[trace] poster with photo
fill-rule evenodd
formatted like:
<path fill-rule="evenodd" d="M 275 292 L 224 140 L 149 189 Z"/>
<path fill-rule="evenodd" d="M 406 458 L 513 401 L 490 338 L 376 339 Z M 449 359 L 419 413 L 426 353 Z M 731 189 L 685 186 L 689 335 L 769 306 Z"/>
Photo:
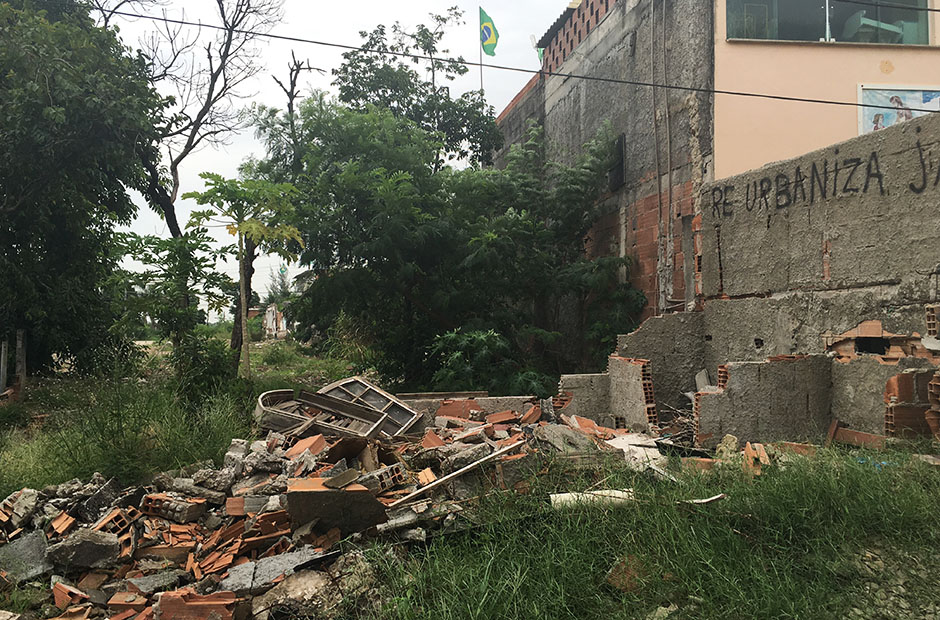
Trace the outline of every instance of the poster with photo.
<path fill-rule="evenodd" d="M 883 129 L 904 121 L 919 117 L 934 111 L 940 111 L 940 86 L 933 89 L 924 88 L 860 86 L 859 101 L 864 107 L 859 108 L 859 135 Z"/>

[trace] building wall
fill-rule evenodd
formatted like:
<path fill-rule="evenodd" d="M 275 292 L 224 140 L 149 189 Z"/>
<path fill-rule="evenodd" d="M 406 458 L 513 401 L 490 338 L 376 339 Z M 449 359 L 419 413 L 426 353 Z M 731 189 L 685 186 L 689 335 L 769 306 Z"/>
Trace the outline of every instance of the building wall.
<path fill-rule="evenodd" d="M 726 0 L 714 0 L 715 19 L 715 89 L 853 102 L 857 102 L 859 84 L 872 84 L 940 88 L 940 39 L 940 14 L 933 13 L 929 19 L 931 46 L 915 46 L 845 43 L 726 40 Z M 859 135 L 857 108 L 797 102 L 779 101 L 719 94 L 715 96 L 715 178 L 724 178 L 776 161 L 791 158 Z M 929 0 L 932 7 L 940 8 L 940 0 Z"/>
<path fill-rule="evenodd" d="M 696 94 L 645 87 L 543 74 L 540 96 L 536 87 L 500 115 L 507 146 L 521 137 L 519 117 L 533 118 L 538 116 L 525 108 L 541 97 L 548 158 L 572 164 L 582 149 L 608 122 L 614 136 L 625 134 L 624 186 L 602 199 L 605 211 L 586 243 L 591 255 L 618 255 L 632 258 L 631 281 L 647 295 L 646 317 L 685 307 L 695 295 L 687 275 L 693 271 L 688 240 L 683 241 L 683 230 L 689 230 L 700 186 L 712 177 L 712 100 L 709 94 Z M 708 3 L 682 0 L 583 0 L 578 8 L 566 11 L 567 19 L 554 25 L 555 35 L 546 47 L 543 71 L 645 82 L 689 83 L 709 87 L 712 82 L 713 40 L 700 32 L 711 32 L 712 10 Z"/>
<path fill-rule="evenodd" d="M 907 369 L 936 369 L 940 357 L 926 348 L 924 336 L 936 334 L 936 305 L 940 290 L 940 245 L 936 241 L 935 225 L 940 197 L 940 113 L 915 120 L 708 185 L 703 189 L 701 230 L 695 244 L 701 251 L 703 311 L 651 320 L 618 341 L 618 355 L 651 359 L 657 400 L 675 406 L 694 381 L 694 370 L 704 368 L 715 378 L 721 365 L 738 362 L 761 362 L 788 355 L 831 355 L 831 415 L 860 430 L 881 433 L 885 428 L 885 381 Z M 875 338 L 900 342 L 904 351 L 877 354 L 850 347 L 846 356 L 846 335 L 871 329 Z M 763 402 L 773 412 L 778 399 L 768 392 Z M 751 381 L 746 389 L 765 389 Z"/>

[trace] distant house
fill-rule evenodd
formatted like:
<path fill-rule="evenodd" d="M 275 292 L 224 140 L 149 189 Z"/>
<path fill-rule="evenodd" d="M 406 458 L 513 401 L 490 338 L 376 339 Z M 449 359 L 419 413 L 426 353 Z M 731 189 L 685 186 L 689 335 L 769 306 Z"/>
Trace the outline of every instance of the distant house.
<path fill-rule="evenodd" d="M 590 254 L 632 257 L 631 281 L 648 296 L 647 317 L 694 307 L 701 294 L 701 252 L 693 234 L 701 224 L 701 192 L 707 183 L 823 147 L 921 115 L 920 109 L 940 110 L 940 22 L 937 18 L 940 0 L 866 0 L 865 4 L 844 0 L 572 0 L 537 43 L 544 51 L 542 68 L 496 119 L 505 137 L 505 148 L 496 154 L 497 165 L 503 165 L 510 145 L 521 141 L 528 121 L 543 124 L 548 158 L 569 162 L 608 120 L 618 138 L 618 157 L 608 176 L 608 191 L 601 199 L 605 211 L 586 243 Z M 849 103 L 838 105 L 712 93 L 735 91 L 803 99 L 822 99 Z M 697 90 L 643 86 L 635 83 L 690 87 Z"/>
<path fill-rule="evenodd" d="M 263 325 L 264 339 L 284 339 L 288 334 L 287 324 L 284 319 L 283 312 L 279 311 L 276 304 L 269 304 L 264 312 Z"/>

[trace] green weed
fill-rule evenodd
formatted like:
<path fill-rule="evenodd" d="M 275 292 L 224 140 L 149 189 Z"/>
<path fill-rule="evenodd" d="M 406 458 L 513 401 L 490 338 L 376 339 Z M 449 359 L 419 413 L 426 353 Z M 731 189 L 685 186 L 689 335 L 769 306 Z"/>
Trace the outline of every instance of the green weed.
<path fill-rule="evenodd" d="M 389 591 L 393 593 L 382 614 L 391 618 L 641 618 L 660 605 L 679 604 L 682 618 L 840 618 L 865 599 L 864 579 L 856 558 L 872 547 L 900 550 L 929 563 L 940 540 L 940 474 L 900 454 L 826 452 L 814 459 L 799 459 L 784 468 L 773 468 L 753 480 L 738 467 L 726 467 L 712 473 L 679 472 L 679 483 L 658 482 L 614 464 L 594 472 L 577 472 L 557 464 L 550 465 L 526 496 L 508 492 L 487 498 L 475 511 L 477 526 L 470 531 L 437 539 L 402 563 L 383 561 L 387 554 L 375 553 Z M 552 511 L 544 498 L 549 491 L 580 490 L 593 486 L 636 489 L 636 503 Z M 605 583 L 609 568 L 625 558 L 637 574 L 633 587 L 624 593 Z M 908 591 L 909 617 L 940 600 L 936 587 L 926 586 Z M 682 500 L 708 497 L 723 492 L 729 494 L 726 500 L 705 506 L 685 505 Z"/>

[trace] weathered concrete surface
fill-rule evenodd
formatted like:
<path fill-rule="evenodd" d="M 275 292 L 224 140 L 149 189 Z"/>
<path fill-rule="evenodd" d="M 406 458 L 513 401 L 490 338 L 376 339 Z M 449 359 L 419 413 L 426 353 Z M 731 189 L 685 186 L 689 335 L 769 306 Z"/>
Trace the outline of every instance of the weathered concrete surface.
<path fill-rule="evenodd" d="M 98 568 L 108 566 L 116 561 L 120 553 L 120 544 L 117 536 L 111 533 L 82 528 L 72 533 L 61 542 L 47 548 L 47 557 L 56 567 L 73 568 Z"/>
<path fill-rule="evenodd" d="M 289 481 L 287 493 L 287 510 L 291 518 L 293 530 L 316 520 L 317 527 L 326 531 L 335 527 L 339 528 L 344 535 L 360 532 L 376 525 L 388 521 L 384 505 L 377 500 L 366 487 L 353 483 L 342 489 L 331 489 L 323 485 L 324 479 L 312 478 L 310 479 L 293 479 Z"/>
<path fill-rule="evenodd" d="M 848 363 L 832 362 L 832 400 L 831 415 L 855 430 L 878 434 L 884 434 L 885 407 L 884 394 L 886 383 L 890 378 L 909 369 L 929 369 L 934 367 L 928 360 L 915 358 L 904 358 L 896 365 L 881 364 L 876 357 L 861 357 Z"/>
<path fill-rule="evenodd" d="M 650 363 L 658 410 L 661 417 L 668 420 L 670 408 L 691 410 L 690 403 L 684 392 L 695 392 L 695 376 L 705 365 L 707 340 L 706 342 L 705 313 L 694 312 L 668 315 L 647 319 L 635 332 L 618 337 L 617 355 L 624 357 L 648 359 Z M 708 369 L 714 377 L 715 369 Z"/>
<path fill-rule="evenodd" d="M 19 584 L 42 575 L 52 570 L 52 564 L 46 558 L 47 547 L 45 534 L 40 530 L 35 530 L 5 545 L 0 546 L 0 571 L 6 571 L 14 584 Z"/>
<path fill-rule="evenodd" d="M 635 432 L 645 432 L 649 428 L 643 382 L 643 366 L 634 362 L 630 359 L 612 355 L 609 359 L 608 371 L 610 387 L 610 419 L 603 421 L 603 425 L 613 428 L 625 428 Z"/>
<path fill-rule="evenodd" d="M 260 559 L 230 568 L 227 576 L 220 584 L 220 590 L 234 592 L 239 595 L 254 594 L 270 586 L 275 579 L 282 575 L 288 576 L 323 556 L 323 553 L 316 551 L 311 547 L 304 547 L 296 551 Z"/>
<path fill-rule="evenodd" d="M 699 436 L 711 435 L 704 445 L 714 446 L 727 434 L 735 435 L 742 442 L 756 442 L 816 440 L 825 435 L 830 419 L 831 359 L 826 356 L 812 356 L 799 359 L 761 362 L 736 362 L 728 365 L 729 377 L 727 386 L 722 391 L 702 394 L 699 415 Z"/>
<path fill-rule="evenodd" d="M 703 189 L 703 284 L 706 297 L 723 294 L 734 297 L 791 291 L 854 289 L 896 285 L 895 304 L 920 303 L 931 298 L 935 284 L 928 275 L 940 265 L 940 248 L 933 225 L 940 188 L 937 172 L 940 155 L 940 115 L 930 115 L 793 159 L 710 184 Z"/>
<path fill-rule="evenodd" d="M 575 415 L 590 419 L 604 425 L 609 425 L 610 413 L 610 381 L 608 373 L 597 373 L 595 374 L 584 374 L 562 375 L 559 382 L 559 395 L 569 391 L 572 395 L 572 400 L 562 412 L 566 415 Z"/>

